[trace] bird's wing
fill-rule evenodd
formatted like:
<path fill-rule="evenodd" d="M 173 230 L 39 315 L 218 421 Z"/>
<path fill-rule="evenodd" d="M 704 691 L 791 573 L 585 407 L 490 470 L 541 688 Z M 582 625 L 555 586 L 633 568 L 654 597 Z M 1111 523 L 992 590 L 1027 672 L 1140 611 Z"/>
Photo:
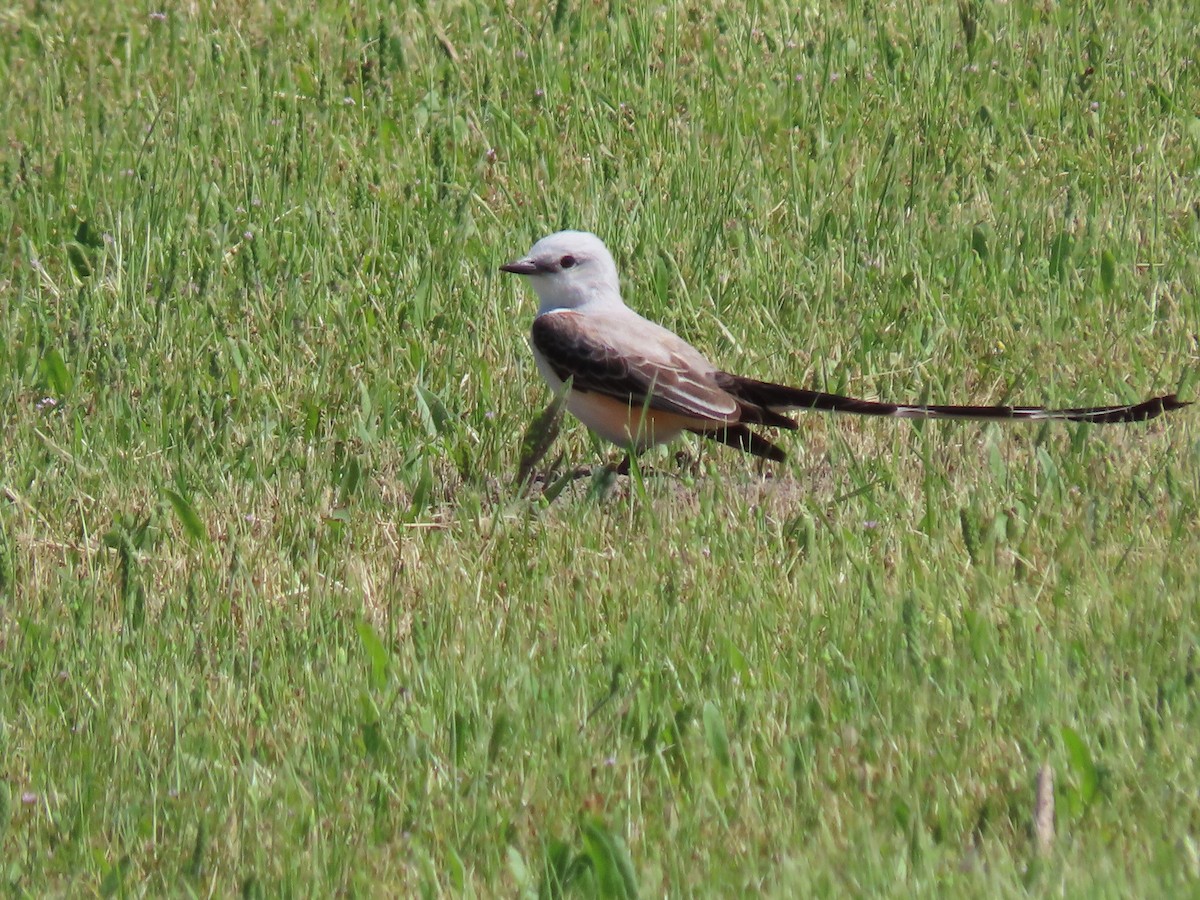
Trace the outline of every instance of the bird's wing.
<path fill-rule="evenodd" d="M 567 310 L 558 310 L 537 316 L 532 327 L 532 345 L 561 380 L 572 379 L 573 390 L 603 394 L 636 406 L 640 405 L 719 424 L 739 422 L 742 405 L 713 381 L 714 368 L 693 348 L 672 333 L 633 314 L 611 316 Z"/>

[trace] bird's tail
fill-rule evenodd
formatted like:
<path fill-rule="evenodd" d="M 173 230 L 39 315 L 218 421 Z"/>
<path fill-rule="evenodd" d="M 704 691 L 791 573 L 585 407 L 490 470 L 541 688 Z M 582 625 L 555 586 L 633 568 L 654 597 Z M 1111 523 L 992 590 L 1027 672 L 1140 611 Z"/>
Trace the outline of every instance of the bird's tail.
<path fill-rule="evenodd" d="M 1056 409 L 1032 407 L 962 405 L 911 405 L 867 400 L 755 380 L 720 372 L 717 377 L 719 386 L 741 401 L 755 406 L 769 413 L 767 419 L 778 418 L 778 413 L 784 410 L 811 410 L 914 419 L 945 419 L 995 421 L 1016 420 L 1064 420 L 1102 424 L 1136 422 L 1155 418 L 1168 411 L 1188 406 L 1190 402 L 1180 401 L 1175 394 L 1159 396 L 1134 404 Z M 764 424 L 778 424 L 771 420 Z"/>

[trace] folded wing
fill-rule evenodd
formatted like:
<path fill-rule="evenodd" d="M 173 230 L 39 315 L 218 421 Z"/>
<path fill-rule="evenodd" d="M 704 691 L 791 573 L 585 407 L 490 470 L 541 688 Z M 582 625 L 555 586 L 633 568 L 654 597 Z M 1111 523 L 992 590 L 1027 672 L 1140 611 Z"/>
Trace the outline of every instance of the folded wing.
<path fill-rule="evenodd" d="M 646 332 L 652 329 L 663 333 L 636 333 L 639 322 L 585 315 L 569 310 L 559 310 L 536 317 L 532 330 L 533 345 L 561 380 L 573 379 L 573 390 L 598 393 L 629 403 L 632 407 L 644 406 L 720 425 L 739 421 L 741 404 L 714 380 L 715 370 L 698 352 L 670 333 L 644 320 Z"/>

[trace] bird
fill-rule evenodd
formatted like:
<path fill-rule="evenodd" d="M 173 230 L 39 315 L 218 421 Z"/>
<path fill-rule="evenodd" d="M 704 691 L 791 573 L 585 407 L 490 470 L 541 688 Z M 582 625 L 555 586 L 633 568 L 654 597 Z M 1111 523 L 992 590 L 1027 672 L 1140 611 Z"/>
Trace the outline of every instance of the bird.
<path fill-rule="evenodd" d="M 534 360 L 541 375 L 556 395 L 567 387 L 566 408 L 595 434 L 635 454 L 690 432 L 771 461 L 784 462 L 787 453 L 757 431 L 762 427 L 797 430 L 798 422 L 784 413 L 809 410 L 917 420 L 942 419 L 989 421 L 1062 420 L 1099 424 L 1145 421 L 1191 404 L 1170 393 L 1132 404 L 1059 409 L 979 405 L 919 405 L 870 400 L 765 381 L 725 372 L 674 332 L 639 315 L 623 301 L 616 262 L 602 240 L 590 232 L 564 230 L 539 239 L 524 257 L 500 266 L 501 271 L 527 277 L 540 302 L 530 335 Z"/>

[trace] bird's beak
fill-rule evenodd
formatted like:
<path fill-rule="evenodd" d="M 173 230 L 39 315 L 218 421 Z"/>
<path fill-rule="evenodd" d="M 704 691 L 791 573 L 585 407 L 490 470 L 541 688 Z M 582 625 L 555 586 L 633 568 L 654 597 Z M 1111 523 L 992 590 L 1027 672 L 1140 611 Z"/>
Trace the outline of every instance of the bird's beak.
<path fill-rule="evenodd" d="M 532 259 L 528 257 L 505 264 L 500 267 L 501 271 L 522 275 L 530 276 L 538 273 L 539 269 Z"/>

